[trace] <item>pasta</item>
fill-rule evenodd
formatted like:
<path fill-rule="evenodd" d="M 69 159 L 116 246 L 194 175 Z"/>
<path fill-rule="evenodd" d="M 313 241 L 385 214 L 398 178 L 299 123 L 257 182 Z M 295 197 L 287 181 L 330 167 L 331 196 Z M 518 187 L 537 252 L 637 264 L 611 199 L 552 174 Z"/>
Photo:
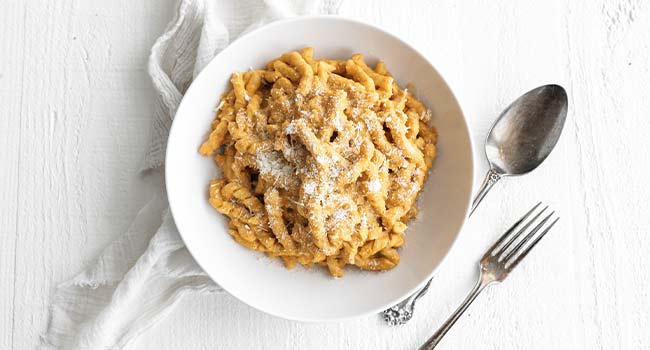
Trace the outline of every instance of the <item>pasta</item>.
<path fill-rule="evenodd" d="M 342 277 L 344 266 L 350 264 L 366 270 L 390 270 L 398 264 L 400 258 L 397 249 L 403 245 L 406 223 L 417 214 L 416 200 L 436 155 L 436 130 L 427 124 L 431 117 L 430 111 L 406 89 L 402 89 L 392 78 L 382 61 L 372 68 L 366 64 L 361 54 L 355 54 L 348 60 L 314 59 L 312 47 L 286 53 L 268 63 L 265 69 L 233 73 L 231 80 L 232 89 L 223 95 L 208 137 L 198 150 L 202 155 L 212 156 L 224 175 L 209 183 L 209 202 L 215 209 L 230 218 L 228 232 L 242 246 L 282 259 L 287 267 L 325 265 L 333 276 Z"/>

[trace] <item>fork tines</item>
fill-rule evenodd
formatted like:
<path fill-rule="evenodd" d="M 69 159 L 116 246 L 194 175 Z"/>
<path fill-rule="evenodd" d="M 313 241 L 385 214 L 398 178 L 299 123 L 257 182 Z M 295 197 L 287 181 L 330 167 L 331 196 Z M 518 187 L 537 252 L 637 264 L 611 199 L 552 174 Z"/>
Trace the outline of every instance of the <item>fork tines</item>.
<path fill-rule="evenodd" d="M 501 236 L 497 242 L 488 250 L 486 257 L 497 256 L 499 262 L 504 263 L 506 268 L 510 270 L 519 264 L 520 262 L 556 223 L 559 219 L 559 216 L 548 224 L 556 212 L 552 211 L 537 222 L 540 217 L 550 208 L 546 206 L 538 210 L 542 203 L 539 202 Z"/>

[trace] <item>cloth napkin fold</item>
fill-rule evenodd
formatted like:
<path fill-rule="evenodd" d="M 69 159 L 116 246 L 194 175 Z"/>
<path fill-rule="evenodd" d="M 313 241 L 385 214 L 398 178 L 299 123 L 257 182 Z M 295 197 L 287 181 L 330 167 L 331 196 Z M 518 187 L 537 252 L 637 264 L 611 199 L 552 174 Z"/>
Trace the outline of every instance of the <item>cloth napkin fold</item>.
<path fill-rule="evenodd" d="M 306 14 L 335 14 L 342 0 L 317 0 L 311 1 L 289 0 L 181 0 L 174 18 L 152 47 L 149 65 L 149 73 L 157 93 L 154 109 L 150 144 L 141 169 L 147 180 L 157 185 L 150 201 L 140 210 L 129 229 L 103 251 L 96 261 L 71 280 L 58 285 L 51 300 L 50 318 L 46 331 L 41 338 L 39 349 L 126 349 L 139 335 L 165 317 L 180 298 L 190 292 L 203 293 L 216 293 L 221 291 L 220 287 L 210 280 L 189 254 L 180 237 L 168 209 L 162 170 L 168 133 L 175 113 L 184 93 L 194 78 L 216 54 L 226 47 L 232 38 L 277 19 Z"/>

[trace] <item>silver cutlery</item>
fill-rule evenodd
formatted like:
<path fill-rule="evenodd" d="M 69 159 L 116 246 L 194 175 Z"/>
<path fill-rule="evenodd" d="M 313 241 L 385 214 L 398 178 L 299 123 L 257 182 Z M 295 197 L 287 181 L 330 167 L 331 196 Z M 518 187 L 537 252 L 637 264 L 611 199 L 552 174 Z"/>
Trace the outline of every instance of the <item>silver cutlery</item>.
<path fill-rule="evenodd" d="M 439 329 L 418 350 L 431 350 L 435 347 L 469 306 L 486 287 L 496 283 L 502 282 L 554 225 L 559 220 L 559 216 L 548 223 L 554 216 L 555 211 L 547 215 L 531 229 L 531 227 L 543 214 L 547 210 L 548 206 L 537 212 L 537 210 L 541 203 L 538 203 L 509 229 L 505 232 L 493 246 L 489 248 L 480 261 L 479 276 L 477 283 L 463 302 Z M 536 212 L 532 219 L 527 218 Z"/>
<path fill-rule="evenodd" d="M 523 175 L 529 173 L 540 165 L 552 151 L 560 136 L 567 116 L 568 100 L 566 92 L 560 85 L 546 85 L 534 89 L 521 96 L 504 110 L 492 126 L 485 141 L 485 152 L 490 167 L 478 192 L 473 201 L 470 213 L 471 215 L 492 187 L 496 183 L 503 177 Z"/>
<path fill-rule="evenodd" d="M 566 92 L 560 85 L 544 85 L 527 92 L 512 103 L 503 111 L 491 127 L 485 142 L 485 152 L 490 167 L 481 186 L 472 203 L 470 211 L 470 217 L 493 186 L 503 177 L 523 175 L 528 173 L 538 167 L 550 153 L 556 144 L 561 134 L 567 116 L 568 100 Z M 426 293 L 431 282 L 429 279 L 426 287 L 413 294 L 401 302 L 383 312 L 382 316 L 389 325 L 399 325 L 404 324 L 412 318 L 416 301 Z"/>

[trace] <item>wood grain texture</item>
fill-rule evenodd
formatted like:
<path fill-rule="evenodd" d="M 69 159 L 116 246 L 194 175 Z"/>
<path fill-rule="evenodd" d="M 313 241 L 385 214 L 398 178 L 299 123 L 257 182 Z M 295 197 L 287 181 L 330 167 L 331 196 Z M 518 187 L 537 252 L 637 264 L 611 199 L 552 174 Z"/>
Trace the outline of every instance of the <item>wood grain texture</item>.
<path fill-rule="evenodd" d="M 18 174 L 19 164 L 21 128 L 20 119 L 23 92 L 22 85 L 23 72 L 21 63 L 24 56 L 24 41 L 25 29 L 23 21 L 24 15 L 24 6 L 17 2 L 4 7 L 0 14 L 0 32 L 3 36 L 0 42 L 0 52 L 9 54 L 0 54 L 0 116 L 0 170 L 0 226 L 0 349 L 11 349 L 13 345 L 12 332 L 14 325 L 14 309 L 15 295 L 14 285 L 16 278 L 15 272 L 16 254 L 16 239 L 18 227 L 17 215 L 18 211 L 18 196 L 20 187 Z"/>
<path fill-rule="evenodd" d="M 0 41 L 2 49 L 2 88 L 0 157 L 2 186 L 0 260 L 2 289 L 0 301 L 0 349 L 34 349 L 47 322 L 47 310 L 55 285 L 71 277 L 94 258 L 108 243 L 124 231 L 145 199 L 138 169 L 147 141 L 154 92 L 145 69 L 151 45 L 173 15 L 173 1 L 140 2 L 124 1 L 10 1 L 0 12 L 3 28 Z"/>
<path fill-rule="evenodd" d="M 647 1 L 627 1 L 571 3 L 567 9 L 568 67 L 574 104 L 573 133 L 568 137 L 571 141 L 567 159 L 570 166 L 566 176 L 571 184 L 573 235 L 575 244 L 574 263 L 578 282 L 581 322 L 584 326 L 586 348 L 595 348 L 605 344 L 612 348 L 631 349 L 650 347 L 648 296 L 650 279 L 647 273 L 647 253 L 650 249 L 650 237 L 646 234 L 650 218 L 648 212 L 649 188 L 646 181 L 650 156 L 646 150 L 646 134 L 650 129 L 649 114 L 650 84 L 648 80 L 650 56 L 650 5 Z"/>
<path fill-rule="evenodd" d="M 486 291 L 445 338 L 440 349 L 565 349 L 637 349 L 650 347 L 650 278 L 645 257 L 650 248 L 649 187 L 644 179 L 650 168 L 646 140 L 650 125 L 650 3 L 642 0 L 456 1 L 345 1 L 340 14 L 376 24 L 411 43 L 435 64 L 457 95 L 473 132 L 478 163 L 477 182 L 486 170 L 481 144 L 493 120 L 509 102 L 532 87 L 552 82 L 566 86 L 571 104 L 566 130 L 556 150 L 538 170 L 524 177 L 507 179 L 493 190 L 472 218 L 436 276 L 430 293 L 419 302 L 417 314 L 407 327 L 389 328 L 375 317 L 330 324 L 304 324 L 277 319 L 258 312 L 227 295 L 186 297 L 167 319 L 146 333 L 133 349 L 390 349 L 415 348 L 428 337 L 464 297 L 476 278 L 476 259 L 510 222 L 538 199 L 548 202 L 563 216 L 558 226 L 504 284 Z M 0 73 L 0 300 L 0 349 L 33 349 L 47 322 L 47 307 L 55 284 L 71 277 L 126 228 L 148 193 L 137 171 L 147 141 L 153 94 L 145 69 L 150 46 L 173 15 L 175 1 L 4 1 L 0 13 L 0 53 Z"/>

